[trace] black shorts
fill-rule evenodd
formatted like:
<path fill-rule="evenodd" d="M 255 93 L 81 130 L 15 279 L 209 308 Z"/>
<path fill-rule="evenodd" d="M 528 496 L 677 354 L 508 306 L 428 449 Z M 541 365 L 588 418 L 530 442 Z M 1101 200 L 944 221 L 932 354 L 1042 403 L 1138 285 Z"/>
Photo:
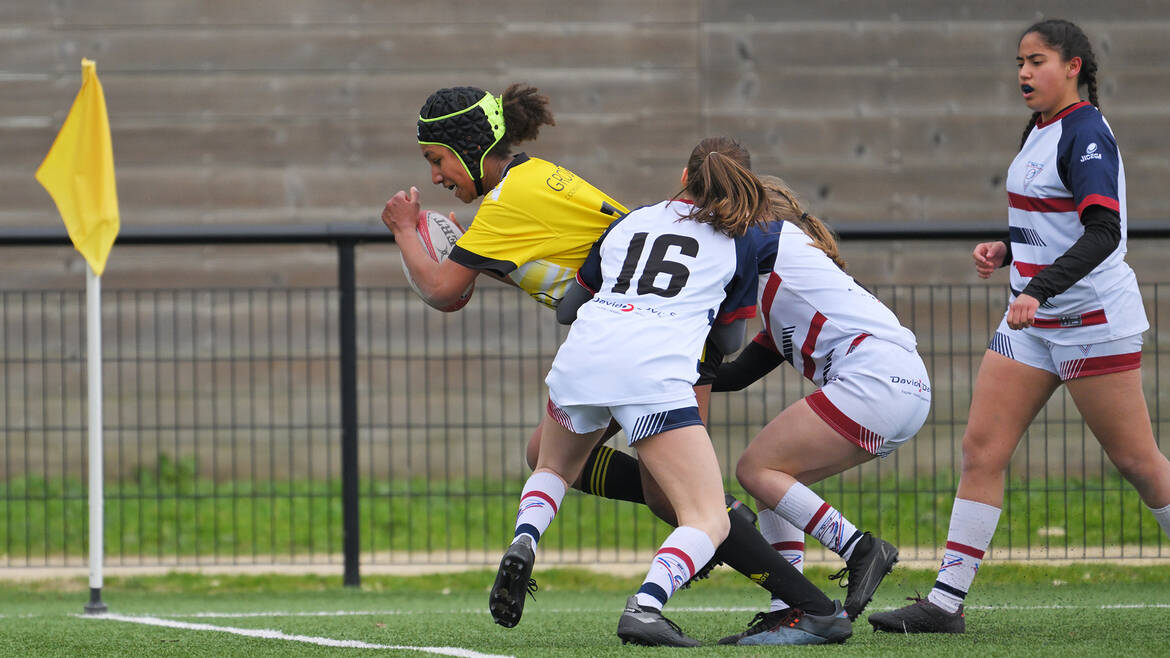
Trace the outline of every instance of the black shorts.
<path fill-rule="evenodd" d="M 694 386 L 700 386 L 711 385 L 715 380 L 718 369 L 724 359 L 725 355 L 709 338 L 705 342 L 703 352 L 698 363 L 698 378 Z"/>

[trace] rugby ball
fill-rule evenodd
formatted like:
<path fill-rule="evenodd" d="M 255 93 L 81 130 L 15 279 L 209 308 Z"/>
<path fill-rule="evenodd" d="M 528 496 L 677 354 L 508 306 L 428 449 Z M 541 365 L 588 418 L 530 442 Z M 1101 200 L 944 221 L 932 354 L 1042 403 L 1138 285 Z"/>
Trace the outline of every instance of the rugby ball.
<path fill-rule="evenodd" d="M 463 234 L 463 230 L 459 224 L 441 213 L 429 210 L 422 210 L 419 214 L 416 230 L 416 234 L 426 253 L 436 262 L 440 263 L 447 259 L 458 238 Z M 474 290 L 474 282 L 466 289 L 457 301 L 450 305 L 443 307 L 434 305 L 418 288 L 411 275 L 404 259 L 402 259 L 402 267 L 407 281 L 414 292 L 430 306 L 444 312 L 451 312 L 461 309 L 470 299 Z"/>

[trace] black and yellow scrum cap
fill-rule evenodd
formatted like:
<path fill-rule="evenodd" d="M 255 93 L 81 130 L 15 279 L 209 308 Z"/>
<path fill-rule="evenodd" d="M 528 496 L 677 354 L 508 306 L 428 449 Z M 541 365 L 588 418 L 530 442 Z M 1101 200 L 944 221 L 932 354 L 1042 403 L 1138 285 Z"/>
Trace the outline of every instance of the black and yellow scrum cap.
<path fill-rule="evenodd" d="M 420 110 L 417 127 L 417 137 L 419 144 L 433 144 L 445 146 L 454 152 L 475 184 L 478 196 L 484 194 L 482 182 L 483 174 L 483 161 L 487 154 L 504 136 L 505 130 L 501 99 L 475 87 L 454 87 L 441 89 L 431 94 Z"/>

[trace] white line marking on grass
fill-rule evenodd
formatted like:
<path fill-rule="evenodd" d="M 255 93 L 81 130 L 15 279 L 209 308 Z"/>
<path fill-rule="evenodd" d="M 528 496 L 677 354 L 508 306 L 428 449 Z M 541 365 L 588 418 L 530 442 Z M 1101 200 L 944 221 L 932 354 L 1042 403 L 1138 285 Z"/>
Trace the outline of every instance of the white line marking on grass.
<path fill-rule="evenodd" d="M 470 650 L 452 647 L 426 647 L 377 644 L 354 640 L 341 640 L 323 637 L 287 634 L 280 631 L 265 629 L 248 629 L 177 621 L 148 616 L 142 617 L 135 617 L 112 614 L 93 616 L 77 616 L 92 619 L 102 619 L 190 630 L 222 632 L 257 638 L 287 640 L 331 647 L 406 650 L 465 658 L 506 658 L 502 656 L 480 653 Z"/>
<path fill-rule="evenodd" d="M 297 612 L 281 611 L 259 612 L 224 612 L 176 613 L 157 616 L 167 618 L 241 618 L 264 617 L 314 617 L 353 616 L 402 615 L 423 614 L 428 611 L 404 610 L 372 610 L 370 611 L 301 611 Z M 431 611 L 446 614 L 446 611 Z M 480 610 L 465 612 L 481 612 Z"/>

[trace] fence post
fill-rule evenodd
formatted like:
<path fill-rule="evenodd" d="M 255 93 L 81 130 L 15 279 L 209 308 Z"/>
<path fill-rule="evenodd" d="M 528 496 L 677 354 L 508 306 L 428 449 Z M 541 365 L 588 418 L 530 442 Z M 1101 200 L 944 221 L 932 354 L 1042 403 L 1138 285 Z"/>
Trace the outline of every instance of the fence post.
<path fill-rule="evenodd" d="M 341 468 L 343 519 L 344 586 L 360 586 L 360 565 L 358 443 L 356 348 L 356 304 L 355 239 L 343 239 L 338 242 L 338 257 L 339 269 L 338 284 L 340 292 L 339 316 L 340 358 Z"/>

